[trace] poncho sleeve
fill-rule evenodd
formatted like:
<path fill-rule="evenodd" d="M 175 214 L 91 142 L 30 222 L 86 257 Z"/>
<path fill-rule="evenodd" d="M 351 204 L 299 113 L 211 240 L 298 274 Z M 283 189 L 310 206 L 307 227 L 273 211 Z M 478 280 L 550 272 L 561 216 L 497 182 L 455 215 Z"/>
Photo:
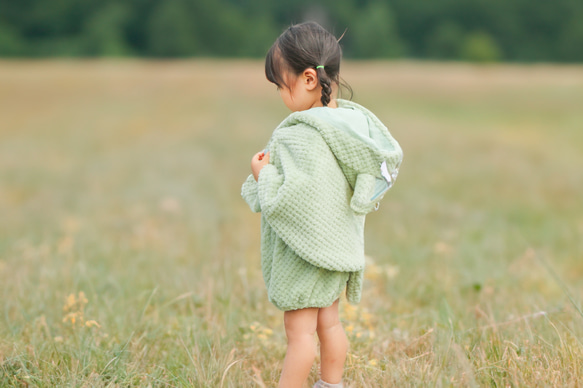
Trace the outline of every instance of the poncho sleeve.
<path fill-rule="evenodd" d="M 358 229 L 360 224 L 352 218 L 356 216 L 347 204 L 348 199 L 352 193 L 334 156 L 322 136 L 313 128 L 299 125 L 277 129 L 270 143 L 270 163 L 263 167 L 259 175 L 257 189 L 260 209 L 265 219 L 281 239 L 301 257 L 312 265 L 330 270 L 350 272 L 362 270 L 364 266 L 363 253 L 362 231 Z"/>
<path fill-rule="evenodd" d="M 351 200 L 350 207 L 358 214 L 365 215 L 375 209 L 375 202 L 370 199 L 373 193 L 376 179 L 376 177 L 370 174 L 363 173 L 357 176 L 354 192 Z"/>
<path fill-rule="evenodd" d="M 242 197 L 250 207 L 251 211 L 256 213 L 261 211 L 258 194 L 258 185 L 254 178 L 253 174 L 250 174 L 242 185 L 241 194 Z"/>

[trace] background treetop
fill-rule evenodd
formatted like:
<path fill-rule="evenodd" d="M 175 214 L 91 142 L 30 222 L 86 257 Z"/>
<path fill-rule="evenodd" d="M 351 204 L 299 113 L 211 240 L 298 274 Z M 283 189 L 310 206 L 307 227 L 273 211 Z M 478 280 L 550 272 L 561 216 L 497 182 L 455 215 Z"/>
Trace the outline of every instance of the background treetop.
<path fill-rule="evenodd" d="M 320 1 L 294 0 L 269 1 L 265 0 L 83 0 L 61 0 L 49 2 L 38 0 L 22 0 L 15 2 L 5 2 L 0 9 L 0 57 L 90 57 L 113 56 L 164 57 L 262 57 L 280 32 L 289 25 L 307 20 L 316 20 L 339 36 L 346 30 L 342 43 L 347 58 L 406 58 L 482 61 L 522 61 L 583 62 L 583 2 L 576 0 L 556 0 L 552 2 L 539 0 L 324 0 Z"/>

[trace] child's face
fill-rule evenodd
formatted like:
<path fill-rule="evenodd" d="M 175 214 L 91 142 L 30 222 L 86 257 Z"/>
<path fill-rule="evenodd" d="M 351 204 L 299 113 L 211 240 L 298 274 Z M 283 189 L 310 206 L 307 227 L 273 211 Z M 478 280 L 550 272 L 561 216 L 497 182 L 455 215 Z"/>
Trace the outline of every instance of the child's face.
<path fill-rule="evenodd" d="M 289 73 L 284 74 L 284 80 L 287 86 L 283 85 L 278 89 L 281 97 L 285 105 L 293 112 L 306 110 L 316 106 L 322 106 L 320 99 L 321 93 L 321 87 L 318 82 L 317 76 L 315 70 L 311 69 L 306 69 L 303 73 L 296 75 Z"/>

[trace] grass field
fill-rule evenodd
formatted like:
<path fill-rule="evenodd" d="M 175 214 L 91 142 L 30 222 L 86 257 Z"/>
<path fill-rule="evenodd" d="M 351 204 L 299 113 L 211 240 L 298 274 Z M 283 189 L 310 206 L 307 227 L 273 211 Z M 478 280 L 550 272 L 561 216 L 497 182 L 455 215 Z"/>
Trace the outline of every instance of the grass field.
<path fill-rule="evenodd" d="M 0 386 L 67 386 L 270 387 L 276 385 L 285 350 L 282 314 L 268 302 L 260 272 L 258 215 L 251 213 L 240 197 L 240 185 L 249 172 L 250 156 L 263 148 L 275 126 L 288 114 L 275 89 L 264 80 L 261 61 L 210 61 L 174 62 L 107 61 L 51 62 L 0 62 Z M 412 63 L 347 62 L 342 74 L 355 90 L 354 99 L 376 112 L 403 146 L 405 157 L 399 180 L 377 211 L 367 218 L 368 264 L 361 305 L 340 304 L 342 316 L 351 344 L 344 378 L 350 387 L 426 386 L 575 387 L 583 385 L 583 220 L 583 67 Z M 315 366 L 309 382 L 318 377 Z"/>

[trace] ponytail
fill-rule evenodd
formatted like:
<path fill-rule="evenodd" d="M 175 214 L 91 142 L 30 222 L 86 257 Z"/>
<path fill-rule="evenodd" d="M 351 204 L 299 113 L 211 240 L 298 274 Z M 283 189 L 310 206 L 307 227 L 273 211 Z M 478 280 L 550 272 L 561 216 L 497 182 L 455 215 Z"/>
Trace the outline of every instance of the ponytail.
<path fill-rule="evenodd" d="M 318 77 L 322 90 L 321 101 L 323 106 L 327 106 L 330 102 L 332 90 L 331 84 L 331 80 L 328 76 L 326 72 L 325 67 L 320 65 L 316 67 Z"/>

